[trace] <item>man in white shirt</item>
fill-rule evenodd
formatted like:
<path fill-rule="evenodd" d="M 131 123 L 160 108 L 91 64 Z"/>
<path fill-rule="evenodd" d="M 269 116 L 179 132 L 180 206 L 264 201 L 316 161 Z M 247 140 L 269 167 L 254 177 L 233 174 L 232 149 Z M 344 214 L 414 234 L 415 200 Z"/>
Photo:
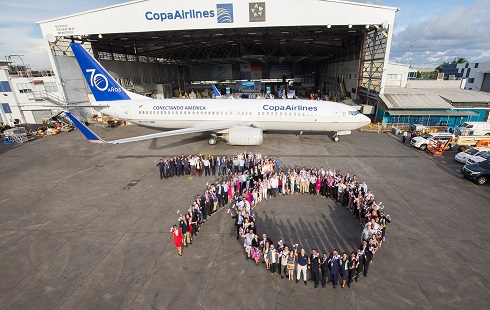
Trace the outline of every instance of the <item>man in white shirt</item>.
<path fill-rule="evenodd" d="M 191 176 L 195 176 L 196 172 L 196 164 L 197 160 L 195 156 L 192 156 L 190 160 L 190 171 L 191 169 L 190 174 Z"/>
<path fill-rule="evenodd" d="M 208 157 L 204 158 L 203 163 L 205 174 L 205 176 L 210 175 L 210 162 L 208 158 L 206 158 Z"/>
<path fill-rule="evenodd" d="M 278 190 L 278 179 L 276 174 L 274 174 L 270 181 L 270 185 L 272 190 L 272 195 L 275 199 L 276 198 Z"/>

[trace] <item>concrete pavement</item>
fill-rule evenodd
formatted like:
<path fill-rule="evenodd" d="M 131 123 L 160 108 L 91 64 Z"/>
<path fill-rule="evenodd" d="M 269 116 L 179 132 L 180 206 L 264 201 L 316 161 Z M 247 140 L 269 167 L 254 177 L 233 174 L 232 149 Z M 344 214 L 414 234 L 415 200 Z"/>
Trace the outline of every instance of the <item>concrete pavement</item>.
<path fill-rule="evenodd" d="M 356 309 L 426 308 L 430 309 L 487 308 L 490 303 L 489 285 L 490 241 L 489 186 L 478 186 L 458 176 L 449 160 L 434 160 L 385 134 L 359 133 L 344 137 L 337 144 L 322 135 L 266 134 L 263 145 L 256 147 L 234 147 L 221 143 L 211 147 L 202 135 L 190 135 L 118 145 L 101 145 L 88 143 L 78 131 L 42 139 L 18 146 L 0 145 L 0 309 L 251 309 L 333 307 Z M 168 230 L 176 221 L 176 211 L 187 208 L 196 194 L 216 178 L 196 177 L 192 179 L 184 177 L 160 181 L 155 161 L 160 158 L 183 153 L 235 154 L 243 151 L 258 151 L 265 155 L 282 156 L 284 166 L 305 165 L 336 168 L 366 180 L 378 200 L 382 201 L 393 220 L 387 231 L 387 241 L 376 255 L 367 278 L 363 278 L 349 289 L 315 288 L 311 285 L 295 284 L 271 275 L 265 268 L 245 259 L 241 243 L 234 236 L 233 221 L 224 209 L 207 220 L 191 247 L 185 249 L 183 257 L 178 257 Z M 259 233 L 266 232 L 276 241 L 297 242 L 308 249 L 351 251 L 359 242 L 360 228 L 350 213 L 329 199 L 306 195 L 291 195 L 264 202 L 255 208 Z M 107 140 L 149 133 L 154 130 L 131 126 L 107 130 L 94 123 L 91 128 Z M 127 185 L 136 180 L 136 186 Z"/>

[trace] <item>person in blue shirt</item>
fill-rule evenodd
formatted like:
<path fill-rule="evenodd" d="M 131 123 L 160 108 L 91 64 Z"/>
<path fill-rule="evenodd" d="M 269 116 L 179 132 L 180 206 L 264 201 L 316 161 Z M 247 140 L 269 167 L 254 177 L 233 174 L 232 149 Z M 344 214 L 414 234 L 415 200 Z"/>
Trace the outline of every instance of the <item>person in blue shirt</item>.
<path fill-rule="evenodd" d="M 160 179 L 162 180 L 164 178 L 165 164 L 163 160 L 164 159 L 160 159 L 160 160 L 157 164 L 156 166 L 159 167 L 160 175 Z"/>
<path fill-rule="evenodd" d="M 300 253 L 297 257 L 297 276 L 296 283 L 298 283 L 301 276 L 301 272 L 303 275 L 304 284 L 307 285 L 307 268 L 309 260 L 309 258 L 304 249 L 301 249 Z"/>

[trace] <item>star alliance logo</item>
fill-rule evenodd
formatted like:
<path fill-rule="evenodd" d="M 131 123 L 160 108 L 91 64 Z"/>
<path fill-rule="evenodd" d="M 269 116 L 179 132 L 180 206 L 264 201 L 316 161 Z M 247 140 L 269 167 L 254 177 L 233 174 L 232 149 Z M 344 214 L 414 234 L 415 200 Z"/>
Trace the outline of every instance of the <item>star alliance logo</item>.
<path fill-rule="evenodd" d="M 254 3 L 249 3 L 249 21 L 252 22 L 264 22 L 266 21 L 265 8 L 265 2 L 258 2 Z"/>
<path fill-rule="evenodd" d="M 233 23 L 233 4 L 217 4 L 217 19 L 218 23 Z"/>

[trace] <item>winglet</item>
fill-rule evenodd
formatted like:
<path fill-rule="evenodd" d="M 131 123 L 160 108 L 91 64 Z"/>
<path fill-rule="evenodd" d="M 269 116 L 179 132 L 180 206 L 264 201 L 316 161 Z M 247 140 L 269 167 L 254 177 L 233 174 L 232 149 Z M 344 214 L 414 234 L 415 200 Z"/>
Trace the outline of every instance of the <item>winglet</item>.
<path fill-rule="evenodd" d="M 65 114 L 74 124 L 90 142 L 99 143 L 106 143 L 106 141 L 105 141 L 100 138 L 85 125 L 85 124 L 81 122 L 69 112 L 65 112 Z"/>
<path fill-rule="evenodd" d="M 222 97 L 221 96 L 221 94 L 215 85 L 216 84 L 213 84 L 211 85 L 214 92 L 216 98 Z"/>

